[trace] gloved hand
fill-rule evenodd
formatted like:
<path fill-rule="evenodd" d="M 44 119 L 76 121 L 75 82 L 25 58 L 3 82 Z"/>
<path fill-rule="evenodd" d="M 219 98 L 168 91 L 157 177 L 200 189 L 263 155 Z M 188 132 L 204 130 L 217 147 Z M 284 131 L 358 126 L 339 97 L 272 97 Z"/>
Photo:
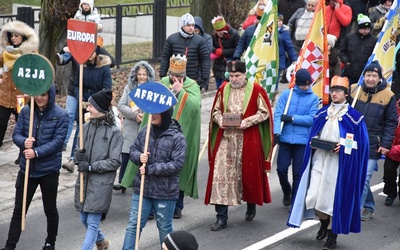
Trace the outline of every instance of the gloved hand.
<path fill-rule="evenodd" d="M 274 147 L 275 145 L 280 143 L 280 134 L 274 134 Z"/>
<path fill-rule="evenodd" d="M 221 56 L 222 54 L 222 48 L 218 48 L 215 50 L 215 54 L 218 56 Z"/>
<path fill-rule="evenodd" d="M 89 163 L 86 161 L 82 161 L 78 163 L 78 171 L 81 172 L 89 172 Z"/>
<path fill-rule="evenodd" d="M 282 115 L 281 117 L 281 121 L 286 122 L 290 122 L 288 123 L 293 122 L 293 116 L 289 115 Z"/>
<path fill-rule="evenodd" d="M 78 149 L 75 154 L 75 162 L 80 162 L 87 161 L 86 153 L 86 149 L 84 148 L 82 149 Z"/>

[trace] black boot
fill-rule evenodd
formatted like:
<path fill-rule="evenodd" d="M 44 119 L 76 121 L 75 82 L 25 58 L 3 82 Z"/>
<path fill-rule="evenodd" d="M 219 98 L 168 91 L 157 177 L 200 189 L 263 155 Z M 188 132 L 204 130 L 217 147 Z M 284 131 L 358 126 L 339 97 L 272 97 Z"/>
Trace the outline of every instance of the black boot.
<path fill-rule="evenodd" d="M 336 247 L 337 242 L 336 240 L 338 235 L 333 233 L 332 230 L 329 229 L 328 232 L 328 237 L 326 242 L 323 248 L 323 250 L 328 250 L 335 249 Z"/>
<path fill-rule="evenodd" d="M 256 204 L 248 203 L 247 204 L 247 210 L 245 216 L 245 220 L 248 221 L 252 221 L 256 214 Z"/>
<path fill-rule="evenodd" d="M 330 222 L 330 218 L 324 220 L 320 220 L 320 228 L 317 234 L 316 238 L 317 240 L 321 240 L 325 238 L 327 236 L 328 232 L 328 226 Z"/>

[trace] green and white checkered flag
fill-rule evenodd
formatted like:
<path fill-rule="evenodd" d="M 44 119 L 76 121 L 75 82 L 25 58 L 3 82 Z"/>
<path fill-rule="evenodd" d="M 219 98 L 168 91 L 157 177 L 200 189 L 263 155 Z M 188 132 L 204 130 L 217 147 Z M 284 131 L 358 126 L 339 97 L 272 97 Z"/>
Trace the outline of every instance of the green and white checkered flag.
<path fill-rule="evenodd" d="M 246 63 L 247 75 L 248 81 L 262 85 L 269 95 L 270 99 L 275 91 L 278 74 L 279 59 L 278 42 L 277 17 L 277 0 L 267 0 L 263 15 L 257 27 L 249 46 L 246 51 L 244 58 Z"/>

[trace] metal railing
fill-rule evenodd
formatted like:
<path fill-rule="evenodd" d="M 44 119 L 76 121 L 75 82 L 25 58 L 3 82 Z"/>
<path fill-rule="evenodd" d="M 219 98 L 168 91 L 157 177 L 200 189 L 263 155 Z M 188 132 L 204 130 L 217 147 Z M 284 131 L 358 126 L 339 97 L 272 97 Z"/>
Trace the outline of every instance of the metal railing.
<path fill-rule="evenodd" d="M 182 8 L 190 7 L 192 0 L 154 0 L 154 2 L 128 4 L 124 4 L 101 6 L 95 6 L 101 15 L 101 20 L 115 20 L 114 43 L 116 65 L 118 69 L 122 64 L 129 64 L 141 60 L 146 60 L 152 62 L 156 62 L 160 60 L 162 52 L 166 39 L 166 13 L 167 9 Z M 123 51 L 123 18 L 136 18 L 142 16 L 152 16 L 152 25 L 153 29 L 152 38 L 152 53 L 151 58 L 143 58 L 132 60 L 127 60 L 123 61 L 122 57 Z M 16 15 L 0 15 L 0 30 L 5 23 L 16 20 L 22 21 L 35 28 L 38 33 L 39 29 L 39 22 L 40 8 L 24 7 L 18 7 Z"/>

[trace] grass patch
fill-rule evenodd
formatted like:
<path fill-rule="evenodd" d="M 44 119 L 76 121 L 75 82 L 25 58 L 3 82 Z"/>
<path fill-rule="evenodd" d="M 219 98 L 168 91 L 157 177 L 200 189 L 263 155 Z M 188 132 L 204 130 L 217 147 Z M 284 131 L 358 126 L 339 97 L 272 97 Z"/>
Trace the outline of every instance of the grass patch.
<path fill-rule="evenodd" d="M 152 58 L 152 47 L 153 43 L 151 42 L 145 42 L 141 43 L 131 44 L 126 44 L 122 45 L 122 62 L 131 61 L 136 61 L 150 59 Z M 115 47 L 114 45 L 110 45 L 108 46 L 104 46 L 105 49 L 111 54 L 115 56 Z M 121 66 L 125 68 L 125 65 Z"/>

